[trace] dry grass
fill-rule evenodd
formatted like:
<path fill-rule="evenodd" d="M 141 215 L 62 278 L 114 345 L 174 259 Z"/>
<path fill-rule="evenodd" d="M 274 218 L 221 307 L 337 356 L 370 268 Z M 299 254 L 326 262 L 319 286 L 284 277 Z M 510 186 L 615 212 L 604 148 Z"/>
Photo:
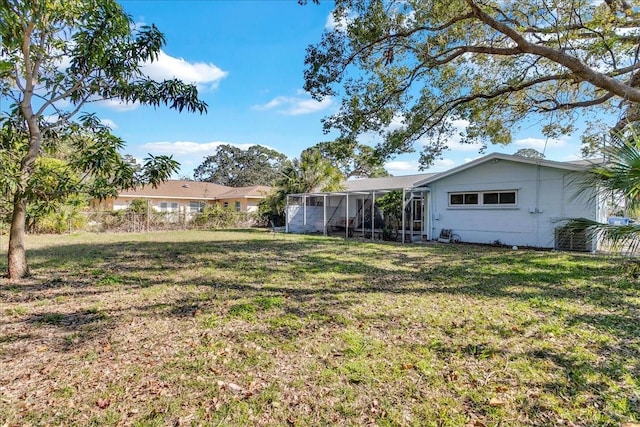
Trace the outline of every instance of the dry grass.
<path fill-rule="evenodd" d="M 174 232 L 143 235 L 120 234 L 29 237 L 31 278 L 21 283 L 0 282 L 0 425 L 339 425 L 492 426 L 619 425 L 640 420 L 640 286 L 620 275 L 618 260 L 589 255 L 527 251 L 457 245 L 406 245 L 251 232 Z"/>

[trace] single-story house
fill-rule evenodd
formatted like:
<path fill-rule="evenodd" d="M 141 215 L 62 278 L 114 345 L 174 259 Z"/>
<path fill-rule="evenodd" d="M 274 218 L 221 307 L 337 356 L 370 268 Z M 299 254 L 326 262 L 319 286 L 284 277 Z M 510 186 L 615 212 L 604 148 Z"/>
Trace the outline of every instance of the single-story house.
<path fill-rule="evenodd" d="M 96 208 L 111 210 L 122 210 L 128 208 L 132 200 L 137 199 L 148 200 L 151 209 L 162 212 L 175 212 L 191 214 L 202 212 L 205 206 L 217 203 L 225 207 L 229 207 L 242 212 L 252 212 L 257 211 L 259 202 L 271 191 L 271 187 L 258 185 L 245 187 L 231 187 L 212 183 L 180 180 L 167 180 L 156 187 L 146 186 L 124 191 L 118 194 L 117 198 L 110 198 L 95 204 Z"/>
<path fill-rule="evenodd" d="M 392 177 L 349 180 L 343 183 L 344 189 L 336 192 L 319 192 L 289 195 L 287 199 L 286 217 L 286 231 L 296 233 L 339 233 L 347 236 L 380 237 L 384 224 L 378 219 L 381 215 L 376 205 L 377 199 L 392 191 L 402 191 L 403 210 L 399 240 L 411 242 L 434 240 L 580 250 L 596 250 L 597 243 L 591 241 L 587 235 L 577 236 L 562 228 L 568 219 L 581 217 L 599 221 L 606 220 L 606 205 L 593 190 L 580 190 L 579 177 L 592 163 L 588 161 L 560 162 L 496 153 L 492 153 L 444 172 Z"/>

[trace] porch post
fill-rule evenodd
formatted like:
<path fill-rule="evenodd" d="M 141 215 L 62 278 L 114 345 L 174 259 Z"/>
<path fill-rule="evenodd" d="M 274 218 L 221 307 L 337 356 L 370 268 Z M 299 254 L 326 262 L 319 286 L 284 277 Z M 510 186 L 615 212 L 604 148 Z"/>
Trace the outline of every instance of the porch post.
<path fill-rule="evenodd" d="M 349 219 L 349 195 L 350 194 L 346 193 L 345 216 L 345 239 L 348 239 Z"/>
<path fill-rule="evenodd" d="M 427 241 L 431 240 L 431 209 L 430 205 L 431 201 L 431 195 L 430 191 L 426 192 L 425 203 L 425 220 L 424 218 L 425 223 L 424 228 L 425 226 L 425 232 L 427 237 Z"/>
<path fill-rule="evenodd" d="M 286 197 L 285 214 L 285 233 L 288 233 L 289 231 L 289 209 L 288 211 L 289 205 L 289 196 L 287 193 Z"/>
<path fill-rule="evenodd" d="M 374 208 L 375 202 L 375 191 L 372 191 L 371 196 L 372 200 L 371 201 L 371 238 L 372 242 L 374 240 L 375 224 L 375 212 Z"/>
<path fill-rule="evenodd" d="M 323 197 L 323 235 L 326 236 L 327 234 L 327 197 L 326 193 Z"/>
<path fill-rule="evenodd" d="M 362 224 L 361 222 L 362 232 L 362 238 L 366 237 L 365 236 L 364 219 L 365 221 L 365 206 L 366 200 L 364 196 L 362 196 L 362 209 L 361 218 Z"/>
<path fill-rule="evenodd" d="M 406 212 L 406 204 L 405 206 L 406 198 L 406 192 L 404 188 L 403 187 L 402 206 L 402 243 L 405 243 L 405 232 Z"/>
<path fill-rule="evenodd" d="M 305 194 L 302 199 L 303 203 L 303 234 L 306 234 L 307 216 L 307 198 L 306 194 Z"/>

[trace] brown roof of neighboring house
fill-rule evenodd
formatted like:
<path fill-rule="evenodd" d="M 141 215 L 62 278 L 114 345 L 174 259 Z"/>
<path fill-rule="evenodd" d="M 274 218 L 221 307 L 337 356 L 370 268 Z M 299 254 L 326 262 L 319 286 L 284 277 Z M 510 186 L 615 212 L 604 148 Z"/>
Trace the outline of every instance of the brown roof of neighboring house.
<path fill-rule="evenodd" d="M 188 181 L 180 180 L 169 180 L 160 184 L 154 189 L 151 185 L 124 191 L 119 194 L 119 197 L 136 198 L 136 197 L 149 198 L 173 198 L 188 199 L 213 200 L 229 198 L 251 198 L 264 196 L 269 192 L 271 188 L 266 186 L 258 186 L 240 187 L 236 188 L 207 182 Z"/>
<path fill-rule="evenodd" d="M 268 186 L 259 185 L 254 186 L 240 187 L 226 187 L 229 189 L 227 191 L 219 195 L 218 198 L 238 198 L 247 197 L 245 198 L 264 197 L 273 189 Z"/>

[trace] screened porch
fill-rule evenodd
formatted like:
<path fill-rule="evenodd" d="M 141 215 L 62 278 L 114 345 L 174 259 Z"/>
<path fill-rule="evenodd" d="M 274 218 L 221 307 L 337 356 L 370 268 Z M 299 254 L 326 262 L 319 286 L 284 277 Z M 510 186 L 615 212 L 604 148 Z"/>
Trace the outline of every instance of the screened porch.
<path fill-rule="evenodd" d="M 346 238 L 365 238 L 377 240 L 392 240 L 404 242 L 417 242 L 431 239 L 428 210 L 429 188 L 410 188 L 408 189 L 388 189 L 382 190 L 292 194 L 287 196 L 286 212 L 286 232 L 301 234 L 320 234 L 328 236 L 342 236 Z M 381 207 L 380 199 L 393 192 L 397 199 L 396 209 L 390 209 L 388 202 L 383 204 L 387 211 Z"/>

